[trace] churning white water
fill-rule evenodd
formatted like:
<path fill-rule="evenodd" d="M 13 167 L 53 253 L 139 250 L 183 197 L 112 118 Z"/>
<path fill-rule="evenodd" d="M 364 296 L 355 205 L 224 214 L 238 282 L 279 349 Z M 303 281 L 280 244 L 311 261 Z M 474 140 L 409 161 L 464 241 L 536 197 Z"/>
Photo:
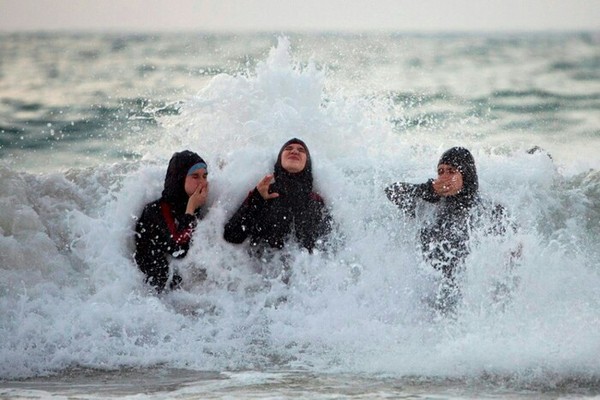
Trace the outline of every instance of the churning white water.
<path fill-rule="evenodd" d="M 600 177 L 596 158 L 573 158 L 572 150 L 550 137 L 534 144 L 494 130 L 500 125 L 483 115 L 449 118 L 415 130 L 411 106 L 386 95 L 363 96 L 330 83 L 327 70 L 313 61 L 296 62 L 289 40 L 282 38 L 265 59 L 245 73 L 217 74 L 173 115 L 157 116 L 160 128 L 147 131 L 143 141 L 129 140 L 126 145 L 142 159 L 32 175 L 0 164 L 0 378 L 11 379 L 40 376 L 75 369 L 164 368 L 169 371 L 231 371 L 255 371 L 267 380 L 267 372 L 303 371 L 307 375 L 413 377 L 431 379 L 511 382 L 515 385 L 551 386 L 564 381 L 597 382 L 600 372 L 599 220 Z M 418 224 L 402 215 L 386 198 L 382 188 L 395 181 L 422 182 L 433 176 L 440 153 L 455 145 L 469 147 L 476 159 L 483 197 L 504 204 L 519 229 L 503 238 L 478 237 L 460 280 L 463 298 L 455 316 L 447 319 L 429 306 L 437 285 L 439 274 L 421 259 L 418 244 Z M 244 245 L 231 245 L 222 239 L 224 223 L 262 176 L 270 172 L 281 144 L 291 137 L 301 137 L 311 150 L 316 187 L 330 207 L 336 225 L 327 250 L 310 254 L 291 245 L 286 250 L 294 271 L 289 287 L 260 273 L 277 276 L 277 261 L 262 263 L 249 256 Z M 167 162 L 173 152 L 184 149 L 198 152 L 209 164 L 210 196 L 207 215 L 197 227 L 188 257 L 174 263 L 184 278 L 184 289 L 156 297 L 146 286 L 132 259 L 134 223 L 144 204 L 160 196 Z M 516 263 L 510 263 L 510 252 L 522 245 L 522 254 Z M 528 154 L 526 150 L 537 143 L 551 152 Z"/>

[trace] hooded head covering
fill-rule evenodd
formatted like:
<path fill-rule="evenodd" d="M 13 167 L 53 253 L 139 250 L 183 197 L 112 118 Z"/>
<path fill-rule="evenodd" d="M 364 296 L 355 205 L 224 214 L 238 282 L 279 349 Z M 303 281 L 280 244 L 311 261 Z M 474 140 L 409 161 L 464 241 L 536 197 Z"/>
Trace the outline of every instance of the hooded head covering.
<path fill-rule="evenodd" d="M 304 142 L 297 138 L 292 138 L 285 143 L 281 148 L 278 155 L 277 160 L 274 166 L 274 175 L 275 181 L 273 191 L 283 194 L 287 192 L 299 190 L 307 194 L 312 191 L 313 181 L 311 156 L 308 148 Z M 299 144 L 304 147 L 306 154 L 306 163 L 304 169 L 297 173 L 291 173 L 285 170 L 282 166 L 281 161 L 283 150 L 291 144 Z"/>
<path fill-rule="evenodd" d="M 463 181 L 463 189 L 457 194 L 452 197 L 460 201 L 465 201 L 470 203 L 478 197 L 478 178 L 474 159 L 470 151 L 462 147 L 453 147 L 442 154 L 437 166 L 444 164 L 452 166 L 461 172 Z"/>
<path fill-rule="evenodd" d="M 168 166 L 165 178 L 164 188 L 162 194 L 162 199 L 170 204 L 174 209 L 178 210 L 182 208 L 185 209 L 189 197 L 185 191 L 185 179 L 191 167 L 199 163 L 205 163 L 203 159 L 197 154 L 188 150 L 184 150 L 173 154 Z"/>

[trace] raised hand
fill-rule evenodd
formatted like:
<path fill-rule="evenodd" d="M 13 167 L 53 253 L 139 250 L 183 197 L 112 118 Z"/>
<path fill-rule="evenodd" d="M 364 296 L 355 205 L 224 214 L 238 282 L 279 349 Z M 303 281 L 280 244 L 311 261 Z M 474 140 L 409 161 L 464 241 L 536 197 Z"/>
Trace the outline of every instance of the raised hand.
<path fill-rule="evenodd" d="M 204 185 L 200 184 L 196 189 L 193 194 L 189 197 L 186 209 L 186 214 L 194 214 L 197 209 L 205 204 L 207 199 L 209 189 L 208 186 L 208 182 Z"/>
<path fill-rule="evenodd" d="M 256 188 L 264 200 L 267 200 L 279 197 L 279 193 L 269 193 L 269 188 L 273 180 L 274 175 L 273 174 L 269 174 L 262 178 L 257 185 Z"/>
<path fill-rule="evenodd" d="M 458 194 L 462 189 L 463 184 L 456 175 L 445 175 L 434 180 L 432 184 L 434 190 L 436 194 L 443 197 L 452 196 Z"/>

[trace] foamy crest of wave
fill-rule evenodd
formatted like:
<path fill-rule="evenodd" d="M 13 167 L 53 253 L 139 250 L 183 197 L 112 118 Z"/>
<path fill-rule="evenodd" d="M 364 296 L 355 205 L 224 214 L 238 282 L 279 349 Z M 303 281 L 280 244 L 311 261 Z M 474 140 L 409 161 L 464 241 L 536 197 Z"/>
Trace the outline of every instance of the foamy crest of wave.
<path fill-rule="evenodd" d="M 428 304 L 438 277 L 417 252 L 418 226 L 401 216 L 382 194 L 384 186 L 396 180 L 420 182 L 433 175 L 435 162 L 444 149 L 454 144 L 394 130 L 388 120 L 390 103 L 385 99 L 354 98 L 327 86 L 326 74 L 312 63 L 295 65 L 288 40 L 282 39 L 255 71 L 240 76 L 218 75 L 194 97 L 185 102 L 179 115 L 163 118 L 164 131 L 139 164 L 106 165 L 53 176 L 18 174 L 3 166 L 1 171 L 0 282 L 0 377 L 19 377 L 43 374 L 73 366 L 108 368 L 158 365 L 208 370 L 241 369 L 304 369 L 331 372 L 357 372 L 450 377 L 500 376 L 528 380 L 599 376 L 597 328 L 600 317 L 596 242 L 597 222 L 598 176 L 593 172 L 581 177 L 561 177 L 547 155 L 499 152 L 475 140 L 465 143 L 477 158 L 483 195 L 504 204 L 522 229 L 502 240 L 482 239 L 469 258 L 462 282 L 464 302 L 454 319 L 440 318 Z M 259 268 L 277 275 L 277 262 L 263 264 L 251 258 L 243 247 L 224 243 L 221 231 L 226 220 L 261 177 L 271 171 L 279 145 L 292 136 L 304 138 L 314 159 L 316 185 L 331 208 L 336 224 L 331 250 L 310 255 L 293 247 L 288 251 L 294 273 L 289 287 L 256 272 Z M 184 289 L 157 297 L 146 286 L 131 257 L 134 221 L 144 204 L 159 196 L 169 155 L 185 147 L 198 152 L 208 160 L 211 191 L 208 214 L 198 227 L 188 257 L 176 263 L 186 281 Z M 520 242 L 524 251 L 517 265 L 507 262 L 507 254 Z"/>

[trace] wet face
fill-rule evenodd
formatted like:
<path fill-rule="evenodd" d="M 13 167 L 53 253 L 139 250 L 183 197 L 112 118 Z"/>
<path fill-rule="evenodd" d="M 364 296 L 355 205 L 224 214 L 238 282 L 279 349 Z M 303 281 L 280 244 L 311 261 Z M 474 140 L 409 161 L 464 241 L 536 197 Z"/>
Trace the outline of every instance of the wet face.
<path fill-rule="evenodd" d="M 281 165 L 283 169 L 290 173 L 296 173 L 301 172 L 305 168 L 307 160 L 307 153 L 305 148 L 301 144 L 293 143 L 286 146 L 283 150 L 281 157 Z"/>
<path fill-rule="evenodd" d="M 440 164 L 437 169 L 438 177 L 436 181 L 438 183 L 439 191 L 442 196 L 453 196 L 459 193 L 463 188 L 463 177 L 461 172 L 455 167 L 450 165 L 444 164 Z"/>
<path fill-rule="evenodd" d="M 207 169 L 201 168 L 186 176 L 184 187 L 186 192 L 188 196 L 191 196 L 196 190 L 199 186 L 206 187 L 207 183 Z"/>

